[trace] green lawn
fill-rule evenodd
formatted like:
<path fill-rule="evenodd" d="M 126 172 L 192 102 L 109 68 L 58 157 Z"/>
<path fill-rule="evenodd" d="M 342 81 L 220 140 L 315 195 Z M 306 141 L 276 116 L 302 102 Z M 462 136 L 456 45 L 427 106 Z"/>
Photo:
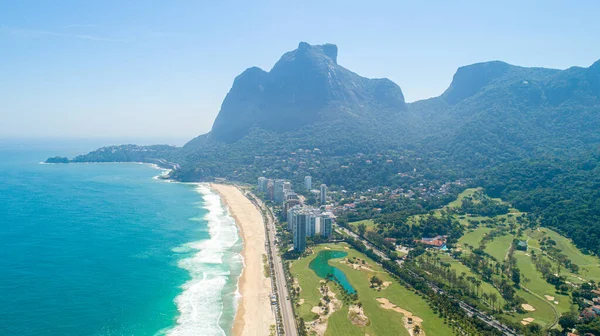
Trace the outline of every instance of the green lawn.
<path fill-rule="evenodd" d="M 522 314 L 515 313 L 511 314 L 505 314 L 508 318 L 518 323 L 524 318 L 531 317 L 535 319 L 534 322 L 544 327 L 547 327 L 552 324 L 555 320 L 555 315 L 552 309 L 545 301 L 540 299 L 533 295 L 521 289 L 517 291 L 517 295 L 525 299 L 525 301 L 536 309 L 534 312 L 529 312 Z"/>
<path fill-rule="evenodd" d="M 367 334 L 375 336 L 395 335 L 409 335 L 402 322 L 401 314 L 394 311 L 381 308 L 376 299 L 382 297 L 386 298 L 398 306 L 424 319 L 423 328 L 428 335 L 452 335 L 452 330 L 432 310 L 424 299 L 392 280 L 391 276 L 373 261 L 354 249 L 344 250 L 345 244 L 328 244 L 315 247 L 315 253 L 308 257 L 295 261 L 292 265 L 292 273 L 297 279 L 302 288 L 301 297 L 306 301 L 298 309 L 299 314 L 307 321 L 311 321 L 314 314 L 310 313 L 312 307 L 318 304 L 319 296 L 317 288 L 320 280 L 312 270 L 308 268 L 308 263 L 315 258 L 317 253 L 327 247 L 336 250 L 346 251 L 349 258 L 356 257 L 366 260 L 373 271 L 355 270 L 349 265 L 341 263 L 339 259 L 329 261 L 344 272 L 352 286 L 356 289 L 365 314 L 371 322 L 368 326 L 360 327 L 353 325 L 347 317 L 348 307 L 344 305 L 330 317 L 327 330 L 325 335 L 363 335 Z M 369 279 L 374 275 L 385 281 L 392 281 L 391 285 L 386 289 L 378 291 L 369 287 Z M 334 286 L 329 286 L 334 290 Z"/>
<path fill-rule="evenodd" d="M 500 262 L 504 261 L 507 252 L 512 243 L 513 239 L 512 235 L 507 234 L 507 235 L 495 237 L 491 242 L 488 242 L 485 251 L 489 254 L 493 256 L 496 260 Z"/>
<path fill-rule="evenodd" d="M 460 247 L 464 249 L 464 245 L 465 243 L 471 246 L 475 247 L 479 246 L 479 243 L 485 234 L 489 233 L 492 229 L 491 228 L 483 227 L 479 227 L 473 231 L 469 231 L 464 234 L 459 240 Z"/>
<path fill-rule="evenodd" d="M 562 250 L 562 253 L 566 255 L 573 263 L 577 264 L 580 268 L 579 272 L 583 278 L 598 281 L 600 281 L 600 258 L 593 256 L 584 254 L 567 238 L 548 228 L 540 229 L 546 232 L 547 236 L 555 240 L 557 244 L 556 247 Z"/>
<path fill-rule="evenodd" d="M 460 208 L 462 205 L 462 201 L 465 197 L 469 197 L 473 196 L 474 193 L 482 189 L 483 188 L 470 188 L 463 191 L 463 192 L 458 195 L 457 199 L 448 204 L 447 207 L 452 208 Z"/>
<path fill-rule="evenodd" d="M 471 276 L 481 280 L 480 276 L 472 272 L 470 268 L 466 266 L 457 260 L 448 255 L 441 253 L 436 253 L 435 255 L 440 257 L 440 260 L 443 262 L 449 263 L 451 269 L 456 270 L 456 274 L 460 276 L 464 272 L 466 277 Z M 489 283 L 482 281 L 480 289 L 481 293 L 479 294 L 485 293 L 489 294 L 494 293 L 500 298 L 502 297 L 499 291 Z"/>
<path fill-rule="evenodd" d="M 546 282 L 542 275 L 535 267 L 531 259 L 531 257 L 520 251 L 515 251 L 515 257 L 517 260 L 517 265 L 521 272 L 521 275 L 524 276 L 531 281 L 527 283 L 523 283 L 521 284 L 533 292 L 544 298 L 547 301 L 544 296 L 547 295 L 555 297 L 555 301 L 559 301 L 558 305 L 551 303 L 550 304 L 557 308 L 561 313 L 569 311 L 571 306 L 570 299 L 571 297 L 557 294 L 554 286 Z"/>
<path fill-rule="evenodd" d="M 350 225 L 356 229 L 358 229 L 357 228 L 359 224 L 363 224 L 366 226 L 366 230 L 369 231 L 375 230 L 375 224 L 373 220 L 371 219 L 366 219 L 368 220 L 363 220 L 354 222 L 350 222 L 349 225 Z"/>
<path fill-rule="evenodd" d="M 561 275 L 566 276 L 568 281 L 579 284 L 585 281 L 580 279 L 600 281 L 600 258 L 593 256 L 584 254 L 576 248 L 569 239 L 547 228 L 541 228 L 534 230 L 527 230 L 526 233 L 529 238 L 528 243 L 530 249 L 534 249 L 537 253 L 541 253 L 539 240 L 543 239 L 546 236 L 550 237 L 557 243 L 556 247 L 562 250 L 562 253 L 566 255 L 569 259 L 580 267 L 579 274 L 573 274 L 564 269 L 561 271 Z M 556 269 L 556 262 L 549 260 L 554 266 Z"/>

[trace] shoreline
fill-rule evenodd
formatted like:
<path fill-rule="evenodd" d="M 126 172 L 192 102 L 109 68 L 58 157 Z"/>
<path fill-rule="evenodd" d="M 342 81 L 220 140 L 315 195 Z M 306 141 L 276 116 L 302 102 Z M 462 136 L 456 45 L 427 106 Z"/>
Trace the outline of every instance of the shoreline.
<path fill-rule="evenodd" d="M 220 196 L 222 202 L 228 209 L 235 221 L 243 241 L 243 248 L 241 253 L 243 258 L 243 269 L 238 280 L 238 290 L 240 295 L 232 328 L 232 335 L 237 336 L 269 335 L 270 327 L 275 321 L 272 311 L 269 297 L 272 291 L 270 279 L 264 276 L 263 254 L 266 254 L 265 241 L 265 229 L 261 213 L 257 209 L 236 186 L 213 183 L 209 183 L 210 188 Z"/>

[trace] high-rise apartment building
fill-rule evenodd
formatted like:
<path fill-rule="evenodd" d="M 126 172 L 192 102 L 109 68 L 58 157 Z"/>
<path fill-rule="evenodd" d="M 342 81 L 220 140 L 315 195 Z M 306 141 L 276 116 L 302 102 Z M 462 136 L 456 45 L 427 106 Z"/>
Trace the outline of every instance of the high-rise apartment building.
<path fill-rule="evenodd" d="M 306 191 L 310 191 L 312 187 L 312 177 L 310 176 L 305 176 L 304 181 L 304 186 Z"/>
<path fill-rule="evenodd" d="M 325 204 L 326 203 L 327 191 L 327 185 L 325 184 L 321 184 L 320 189 L 320 202 L 321 204 Z"/>

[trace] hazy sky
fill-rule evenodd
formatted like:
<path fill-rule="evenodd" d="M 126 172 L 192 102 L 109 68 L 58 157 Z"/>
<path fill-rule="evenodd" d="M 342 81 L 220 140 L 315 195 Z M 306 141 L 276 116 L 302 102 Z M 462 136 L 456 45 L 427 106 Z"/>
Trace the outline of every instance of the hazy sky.
<path fill-rule="evenodd" d="M 496 59 L 519 65 L 564 68 L 574 65 L 588 66 L 599 59 L 600 1 L 351 1 L 154 1 L 142 0 L 50 1 L 0 0 L 0 137 L 85 137 L 89 136 L 170 137 L 191 137 L 208 131 L 235 76 L 255 64 L 268 71 L 284 52 L 295 49 L 300 41 L 319 44 L 328 42 L 338 44 L 340 64 L 366 77 L 388 77 L 401 86 L 407 100 L 412 101 L 439 95 L 445 90 L 457 68 L 471 63 Z"/>

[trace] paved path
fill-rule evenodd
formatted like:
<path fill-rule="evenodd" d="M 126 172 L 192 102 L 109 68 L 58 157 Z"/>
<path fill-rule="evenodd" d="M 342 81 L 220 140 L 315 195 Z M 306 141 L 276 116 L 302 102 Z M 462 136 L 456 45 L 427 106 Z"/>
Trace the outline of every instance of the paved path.
<path fill-rule="evenodd" d="M 277 292 L 278 304 L 279 310 L 281 314 L 281 323 L 283 326 L 283 333 L 287 336 L 296 336 L 298 335 L 292 301 L 290 300 L 282 260 L 275 242 L 275 238 L 276 230 L 274 218 L 270 210 L 259 198 L 248 192 L 247 196 L 259 209 L 263 213 L 263 217 L 266 221 L 267 241 L 271 262 L 272 269 L 275 276 L 275 283 Z M 277 320 L 280 317 L 276 316 Z"/>

